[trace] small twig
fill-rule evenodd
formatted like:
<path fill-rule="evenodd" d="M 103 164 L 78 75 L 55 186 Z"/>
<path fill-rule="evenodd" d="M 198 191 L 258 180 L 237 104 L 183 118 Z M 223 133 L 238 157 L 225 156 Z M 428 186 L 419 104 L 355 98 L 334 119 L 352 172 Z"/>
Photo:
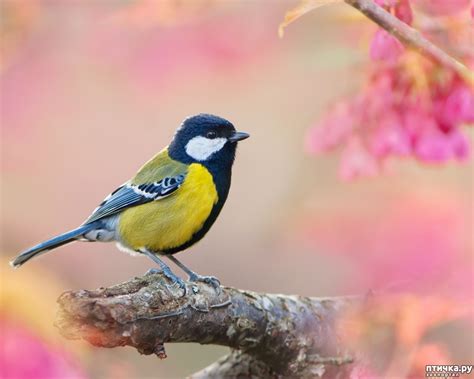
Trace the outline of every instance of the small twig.
<path fill-rule="evenodd" d="M 408 47 L 412 48 L 427 56 L 436 62 L 457 72 L 464 80 L 472 85 L 474 84 L 474 73 L 463 64 L 451 56 L 443 50 L 422 36 L 422 34 L 376 4 L 371 0 L 343 0 L 349 5 L 357 9 L 374 22 L 397 38 L 401 42 Z"/>

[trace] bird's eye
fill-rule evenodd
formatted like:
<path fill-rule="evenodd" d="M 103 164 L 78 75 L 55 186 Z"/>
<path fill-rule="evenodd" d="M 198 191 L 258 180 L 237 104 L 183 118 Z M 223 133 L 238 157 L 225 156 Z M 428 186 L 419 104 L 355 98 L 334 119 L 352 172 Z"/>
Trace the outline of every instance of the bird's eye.
<path fill-rule="evenodd" d="M 207 138 L 212 139 L 216 138 L 217 137 L 217 133 L 213 131 L 211 131 L 207 133 L 206 136 Z"/>

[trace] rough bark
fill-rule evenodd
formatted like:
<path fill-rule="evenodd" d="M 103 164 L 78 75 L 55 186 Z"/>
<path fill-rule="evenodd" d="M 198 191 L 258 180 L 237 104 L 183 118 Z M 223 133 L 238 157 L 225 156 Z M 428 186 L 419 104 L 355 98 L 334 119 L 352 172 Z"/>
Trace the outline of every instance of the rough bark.
<path fill-rule="evenodd" d="M 65 337 L 71 339 L 83 339 L 96 346 L 106 347 L 131 346 L 143 354 L 155 354 L 162 359 L 166 357 L 164 344 L 171 342 L 194 342 L 227 346 L 232 349 L 231 353 L 205 369 L 193 375 L 192 378 L 293 377 L 312 377 L 341 378 L 348 377 L 351 359 L 339 342 L 336 321 L 338 314 L 355 302 L 357 298 L 312 298 L 258 293 L 226 287 L 217 290 L 204 283 L 185 282 L 186 292 L 164 276 L 155 273 L 139 277 L 111 287 L 91 291 L 83 290 L 66 292 L 58 298 L 59 309 L 56 325 Z"/>

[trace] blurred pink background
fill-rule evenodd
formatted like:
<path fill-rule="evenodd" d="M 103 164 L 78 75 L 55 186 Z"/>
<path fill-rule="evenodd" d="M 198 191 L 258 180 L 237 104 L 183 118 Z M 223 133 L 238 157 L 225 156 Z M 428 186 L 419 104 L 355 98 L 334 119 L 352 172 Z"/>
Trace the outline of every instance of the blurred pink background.
<path fill-rule="evenodd" d="M 258 291 L 317 296 L 343 295 L 397 287 L 470 299 L 473 295 L 473 236 L 472 165 L 427 166 L 411 161 L 397 161 L 385 175 L 348 183 L 338 181 L 336 156 L 310 157 L 303 150 L 307 127 L 325 112 L 330 101 L 358 89 L 367 59 L 367 40 L 375 28 L 342 5 L 322 9 L 303 17 L 286 30 L 285 37 L 279 40 L 276 28 L 293 1 L 195 1 L 191 2 L 131 1 L 1 1 L 2 42 L 0 69 L 2 149 L 1 254 L 1 347 L 9 362 L 1 362 L 4 377 L 33 377 L 16 371 L 14 342 L 24 337 L 23 348 L 61 356 L 66 368 L 37 371 L 44 378 L 182 377 L 202 368 L 224 354 L 227 348 L 193 345 L 167 345 L 168 359 L 140 356 L 132 349 L 97 349 L 80 342 L 63 340 L 53 326 L 56 299 L 63 290 L 107 286 L 141 274 L 151 267 L 151 261 L 122 254 L 111 244 L 73 244 L 46 255 L 13 272 L 6 262 L 27 246 L 79 225 L 109 192 L 129 178 L 141 164 L 168 143 L 183 118 L 201 111 L 221 115 L 252 136 L 240 145 L 233 175 L 233 186 L 221 216 L 203 241 L 178 257 L 199 273 L 217 275 L 223 284 Z M 471 342 L 472 328 L 461 323 L 438 335 L 449 345 L 452 359 L 466 363 L 474 356 Z"/>

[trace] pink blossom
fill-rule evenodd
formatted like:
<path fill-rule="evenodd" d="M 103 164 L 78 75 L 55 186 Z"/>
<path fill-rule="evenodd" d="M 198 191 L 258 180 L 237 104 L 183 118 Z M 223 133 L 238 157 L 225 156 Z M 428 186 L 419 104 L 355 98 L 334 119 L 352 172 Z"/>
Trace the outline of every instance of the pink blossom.
<path fill-rule="evenodd" d="M 474 122 L 474 93 L 467 85 L 461 84 L 454 84 L 448 95 L 446 96 L 437 103 L 438 106 L 436 110 L 437 111 L 438 121 L 448 130 L 460 123 L 467 122 Z"/>
<path fill-rule="evenodd" d="M 457 130 L 453 130 L 447 133 L 444 132 L 439 129 L 423 129 L 415 144 L 414 149 L 415 156 L 424 161 L 429 162 L 442 162 L 452 158 L 463 160 L 469 156 L 469 145 L 467 139 Z"/>
<path fill-rule="evenodd" d="M 429 114 L 425 111 L 415 105 L 406 108 L 402 115 L 403 121 L 403 127 L 407 132 L 410 138 L 412 143 L 416 142 L 419 135 L 423 130 L 432 130 L 437 128 L 437 123 L 433 115 Z"/>
<path fill-rule="evenodd" d="M 331 149 L 345 140 L 348 135 L 352 132 L 353 122 L 349 105 L 347 103 L 341 102 L 334 106 L 334 107 L 323 119 L 318 125 L 310 129 L 306 138 L 306 150 L 311 153 L 320 153 Z"/>
<path fill-rule="evenodd" d="M 380 6 L 388 8 L 393 6 L 396 5 L 396 4 L 398 0 L 375 0 L 375 3 Z"/>
<path fill-rule="evenodd" d="M 386 112 L 394 106 L 394 98 L 393 94 L 394 88 L 394 77 L 391 71 L 389 70 L 378 75 L 370 82 L 369 86 L 359 99 L 355 100 L 358 109 L 360 109 L 365 118 L 372 121 L 376 118 L 380 116 L 380 114 Z"/>
<path fill-rule="evenodd" d="M 404 50 L 403 45 L 393 36 L 383 29 L 379 29 L 374 36 L 370 48 L 370 55 L 371 59 L 375 61 L 380 60 L 384 61 L 393 62 L 397 60 L 400 56 Z"/>
<path fill-rule="evenodd" d="M 26 328 L 16 322 L 5 319 L 3 316 L 0 320 L 0 327 L 2 331 L 2 349 L 0 349 L 0 377 L 4 378 L 21 379 L 39 378 L 60 379 L 64 378 L 77 379 L 82 379 L 86 377 L 77 364 L 67 352 L 46 342 Z"/>
<path fill-rule="evenodd" d="M 307 139 L 307 150 L 313 153 L 318 153 L 342 146 L 342 157 L 339 172 L 343 179 L 351 179 L 366 175 L 377 173 L 387 158 L 394 156 L 411 156 L 422 162 L 433 163 L 442 163 L 451 160 L 463 161 L 470 156 L 470 144 L 462 131 L 463 124 L 474 122 L 474 90 L 454 72 L 448 68 L 434 64 L 421 57 L 410 57 L 410 61 L 398 59 L 405 51 L 403 45 L 385 30 L 378 29 L 371 43 L 370 56 L 373 61 L 371 73 L 365 87 L 351 98 L 344 99 L 341 105 L 330 110 L 316 128 L 311 129 Z M 377 0 L 377 4 L 385 8 L 404 22 L 411 23 L 413 18 L 410 0 Z M 446 6 L 437 1 L 430 3 L 434 8 L 445 6 L 450 9 L 465 7 L 465 1 L 453 0 L 454 5 Z M 472 62 L 472 56 L 466 56 L 465 62 Z"/>
<path fill-rule="evenodd" d="M 406 129 L 404 129 L 400 118 L 394 113 L 393 113 L 381 121 L 379 126 L 372 136 L 371 141 L 371 150 L 374 155 L 380 158 L 391 154 L 403 156 L 408 155 L 411 151 L 410 137 Z"/>
<path fill-rule="evenodd" d="M 349 140 L 342 153 L 339 175 L 343 180 L 351 180 L 361 176 L 375 176 L 378 172 L 378 166 L 375 159 L 367 150 L 363 145 L 359 137 L 353 136 Z"/>
<path fill-rule="evenodd" d="M 396 16 L 397 17 L 404 22 L 410 25 L 412 23 L 413 17 L 412 10 L 410 5 L 409 0 L 375 0 L 376 4 L 390 11 L 393 9 Z"/>
<path fill-rule="evenodd" d="M 414 152 L 417 157 L 422 160 L 429 162 L 441 162 L 447 160 L 451 157 L 451 150 L 448 142 L 443 132 L 437 129 L 430 130 L 423 130 L 423 133 L 419 137 L 414 147 Z"/>
<path fill-rule="evenodd" d="M 413 15 L 412 10 L 410 4 L 408 0 L 400 0 L 398 4 L 395 7 L 395 15 L 401 20 L 409 25 L 411 25 L 411 24 L 413 20 Z"/>
<path fill-rule="evenodd" d="M 470 145 L 466 136 L 461 133 L 458 129 L 454 129 L 454 130 L 450 132 L 448 136 L 450 143 L 453 157 L 459 160 L 465 160 L 469 158 L 470 154 Z"/>
<path fill-rule="evenodd" d="M 449 82 L 444 83 L 442 92 L 437 85 L 432 88 L 433 95 L 428 91 L 418 93 L 414 92 L 409 81 L 397 79 L 392 67 L 376 73 L 364 91 L 351 99 L 343 101 L 326 114 L 319 126 L 310 130 L 307 140 L 307 150 L 312 153 L 319 153 L 333 149 L 338 146 L 343 146 L 339 175 L 342 179 L 349 180 L 364 176 L 372 176 L 378 172 L 384 159 L 393 156 L 406 156 L 411 155 L 418 160 L 429 163 L 441 163 L 454 159 L 460 161 L 467 159 L 470 154 L 469 142 L 460 129 L 462 123 L 473 119 L 474 107 L 473 94 L 469 87 L 455 78 Z"/>

